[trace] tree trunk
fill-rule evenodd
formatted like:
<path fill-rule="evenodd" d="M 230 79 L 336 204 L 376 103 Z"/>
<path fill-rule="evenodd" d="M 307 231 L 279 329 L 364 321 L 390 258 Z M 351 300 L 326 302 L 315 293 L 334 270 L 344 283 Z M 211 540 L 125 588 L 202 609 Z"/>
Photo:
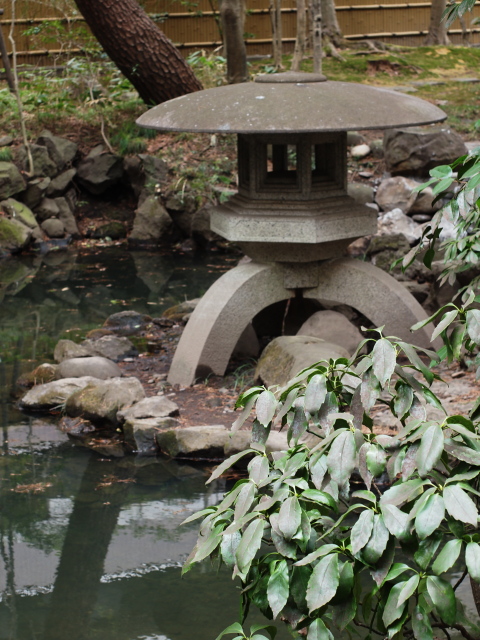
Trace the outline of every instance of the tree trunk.
<path fill-rule="evenodd" d="M 291 67 L 292 71 L 300 71 L 300 64 L 304 57 L 306 46 L 306 33 L 307 9 L 305 0 L 297 0 L 297 29 L 295 47 Z"/>
<path fill-rule="evenodd" d="M 156 104 L 203 88 L 186 62 L 171 42 L 157 27 L 135 0 L 74 0 L 94 35 L 115 64 L 136 88 L 142 100 L 148 104 Z"/>
<path fill-rule="evenodd" d="M 322 9 L 321 0 L 311 0 L 312 30 L 313 65 L 313 71 L 316 73 L 322 73 L 322 58 L 323 54 L 322 39 Z"/>
<path fill-rule="evenodd" d="M 337 17 L 335 5 L 335 0 L 321 0 L 323 23 L 323 35 L 337 47 L 342 45 L 343 41 L 343 35 L 340 28 Z"/>
<path fill-rule="evenodd" d="M 425 41 L 425 45 L 446 45 L 450 44 L 445 24 L 442 20 L 442 16 L 447 4 L 446 0 L 432 0 L 430 19 L 429 31 Z"/>
<path fill-rule="evenodd" d="M 227 59 L 227 81 L 231 84 L 245 82 L 248 78 L 247 59 L 246 48 L 244 38 L 244 24 L 245 10 L 242 0 L 221 0 L 220 7 L 220 14 L 226 61 Z"/>
<path fill-rule="evenodd" d="M 270 0 L 269 8 L 272 27 L 272 41 L 274 65 L 278 69 L 283 68 L 282 61 L 283 48 L 282 47 L 282 23 L 281 4 L 281 0 Z"/>

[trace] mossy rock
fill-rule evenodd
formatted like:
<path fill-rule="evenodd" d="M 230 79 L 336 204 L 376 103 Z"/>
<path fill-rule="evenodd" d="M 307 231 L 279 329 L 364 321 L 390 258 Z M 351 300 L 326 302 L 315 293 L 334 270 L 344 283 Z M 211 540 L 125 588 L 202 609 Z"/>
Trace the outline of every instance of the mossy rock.
<path fill-rule="evenodd" d="M 11 218 L 16 219 L 31 229 L 36 229 L 38 225 L 37 221 L 32 211 L 24 204 L 12 198 L 8 198 L 7 200 L 3 201 L 0 205 L 3 209 Z"/>
<path fill-rule="evenodd" d="M 2 249 L 7 252 L 14 253 L 20 251 L 28 245 L 32 234 L 31 230 L 19 221 L 6 218 L 0 216 L 0 253 Z"/>
<path fill-rule="evenodd" d="M 3 200 L 21 192 L 25 190 L 26 184 L 16 165 L 10 162 L 2 162 L 0 164 L 0 199 Z"/>
<path fill-rule="evenodd" d="M 117 240 L 122 239 L 126 237 L 127 233 L 125 225 L 120 222 L 113 221 L 99 227 L 92 232 L 91 237 L 95 239 L 109 238 L 113 240 Z"/>

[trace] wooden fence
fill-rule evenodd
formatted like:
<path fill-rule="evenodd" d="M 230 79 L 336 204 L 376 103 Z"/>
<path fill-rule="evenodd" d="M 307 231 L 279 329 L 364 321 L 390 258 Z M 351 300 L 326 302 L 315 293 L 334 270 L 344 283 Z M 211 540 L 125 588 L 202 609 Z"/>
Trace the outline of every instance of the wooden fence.
<path fill-rule="evenodd" d="M 77 55 L 89 44 L 88 29 L 71 0 L 17 0 L 15 20 L 13 31 L 20 63 L 40 65 L 51 64 L 67 55 Z M 375 0 L 336 0 L 339 23 L 345 37 L 350 40 L 373 39 L 400 44 L 421 45 L 428 30 L 431 2 L 426 1 L 400 2 L 396 0 L 385 0 L 380 4 Z M 221 44 L 217 20 L 217 0 L 143 0 L 142 5 L 168 37 L 186 54 L 197 49 L 213 50 Z M 267 0 L 248 0 L 248 13 L 246 21 L 248 55 L 271 54 L 271 26 Z M 460 44 L 467 38 L 473 44 L 480 44 L 480 25 L 471 25 L 472 17 L 480 17 L 480 1 L 477 1 L 472 14 L 466 14 L 463 26 L 457 21 L 448 32 L 453 43 Z M 293 48 L 296 29 L 296 15 L 295 0 L 284 0 L 283 14 L 283 37 L 286 51 Z M 4 0 L 0 25 L 9 50 L 8 36 L 11 23 L 11 2 Z"/>

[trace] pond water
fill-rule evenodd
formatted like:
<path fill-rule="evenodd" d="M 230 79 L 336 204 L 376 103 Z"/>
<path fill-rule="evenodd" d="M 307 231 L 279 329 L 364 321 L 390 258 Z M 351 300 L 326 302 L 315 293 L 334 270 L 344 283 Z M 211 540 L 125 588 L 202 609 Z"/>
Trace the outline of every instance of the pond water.
<path fill-rule="evenodd" d="M 180 524 L 189 514 L 219 500 L 226 487 L 223 480 L 206 489 L 207 469 L 153 458 L 104 459 L 76 446 L 47 419 L 30 418 L 15 410 L 9 394 L 19 374 L 50 358 L 57 339 L 64 337 L 80 338 L 116 311 L 132 309 L 154 316 L 175 303 L 200 296 L 219 275 L 238 260 L 238 256 L 209 254 L 202 256 L 128 252 L 120 246 L 87 253 L 71 251 L 0 262 L 0 640 L 211 640 L 238 616 L 238 593 L 227 571 L 216 574 L 206 563 L 180 579 L 180 567 L 196 541 L 197 522 L 180 528 Z M 264 620 L 258 614 L 253 621 Z"/>

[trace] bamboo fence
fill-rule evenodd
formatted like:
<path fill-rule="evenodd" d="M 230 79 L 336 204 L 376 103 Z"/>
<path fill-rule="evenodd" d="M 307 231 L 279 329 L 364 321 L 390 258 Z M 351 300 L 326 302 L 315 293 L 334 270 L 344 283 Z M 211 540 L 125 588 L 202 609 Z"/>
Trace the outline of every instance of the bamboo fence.
<path fill-rule="evenodd" d="M 60 60 L 83 53 L 92 44 L 86 25 L 71 0 L 16 0 L 16 17 L 14 27 L 14 35 L 20 64 L 46 65 L 57 64 Z M 427 1 L 401 2 L 397 0 L 386 0 L 380 4 L 375 0 L 336 0 L 338 20 L 344 35 L 348 40 L 376 40 L 412 46 L 422 44 L 428 31 L 431 3 Z M 213 50 L 221 45 L 221 36 L 218 26 L 217 0 L 143 0 L 141 3 L 157 24 L 185 55 L 198 49 Z M 247 49 L 249 55 L 270 55 L 272 39 L 268 0 L 248 0 L 248 12 L 246 21 Z M 480 1 L 477 1 L 473 13 L 466 15 L 463 25 L 458 22 L 454 23 L 449 31 L 450 40 L 456 45 L 467 41 L 473 44 L 480 44 L 480 25 L 471 25 L 472 17 L 480 17 Z M 282 9 L 284 46 L 287 51 L 293 49 L 296 29 L 296 13 L 295 0 L 283 0 L 284 5 Z M 11 8 L 9 0 L 3 0 L 4 13 L 0 17 L 0 26 L 9 51 L 8 35 L 11 23 Z"/>

